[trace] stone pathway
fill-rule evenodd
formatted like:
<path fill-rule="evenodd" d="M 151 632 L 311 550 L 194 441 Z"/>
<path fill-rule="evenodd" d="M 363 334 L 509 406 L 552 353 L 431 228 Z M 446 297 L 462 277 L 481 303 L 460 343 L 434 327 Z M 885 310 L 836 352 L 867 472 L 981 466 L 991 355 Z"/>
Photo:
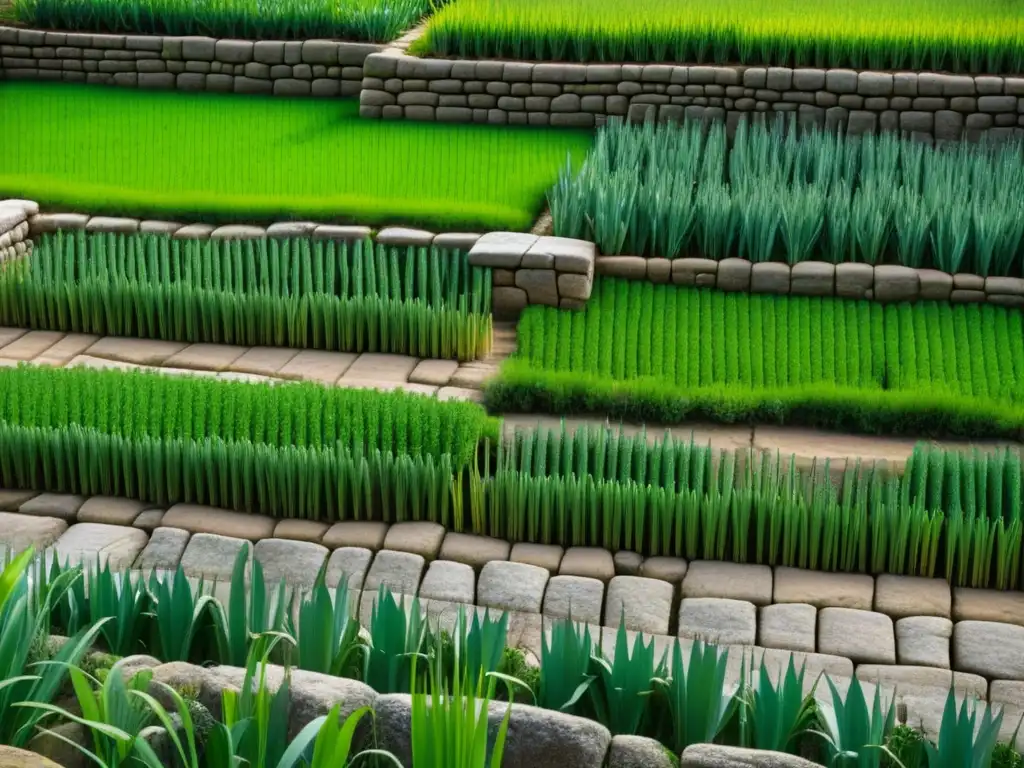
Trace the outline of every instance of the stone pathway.
<path fill-rule="evenodd" d="M 607 653 L 613 649 L 619 624 L 651 638 L 660 655 L 681 637 L 687 649 L 697 637 L 731 647 L 728 674 L 736 681 L 744 658 L 782 667 L 792 655 L 806 666 L 808 687 L 819 673 L 877 683 L 907 704 L 911 724 L 936 732 L 948 689 L 1005 706 L 1002 738 L 1010 738 L 1024 710 L 1024 593 L 952 588 L 941 579 L 820 573 L 790 568 L 652 557 L 592 548 L 527 545 L 447 531 L 436 523 L 349 522 L 332 524 L 270 518 L 183 504 L 162 510 L 124 499 L 0 491 L 0 510 L 0 525 L 0 553 L 32 546 L 78 562 L 98 558 L 114 567 L 150 572 L 182 567 L 190 578 L 226 581 L 238 552 L 245 548 L 261 564 L 266 579 L 274 586 L 282 579 L 296 588 L 309 587 L 322 571 L 331 587 L 345 576 L 364 622 L 368 620 L 377 588 L 382 584 L 401 594 L 419 597 L 426 614 L 443 622 L 452 622 L 459 604 L 510 612 L 510 641 L 539 657 L 545 621 L 569 616 L 588 625 Z"/>
<path fill-rule="evenodd" d="M 269 347 L 247 347 L 207 343 L 190 344 L 178 342 L 111 337 L 9 328 L 0 328 L 0 367 L 14 366 L 22 362 L 51 366 L 158 370 L 165 373 L 215 376 L 219 378 L 269 382 L 291 380 L 314 381 L 329 385 L 387 390 L 399 389 L 446 399 L 480 400 L 483 382 L 496 373 L 499 365 L 515 349 L 515 330 L 511 325 L 495 327 L 492 353 L 487 359 L 460 364 L 456 361 L 427 359 L 391 354 L 369 353 L 358 354 Z"/>

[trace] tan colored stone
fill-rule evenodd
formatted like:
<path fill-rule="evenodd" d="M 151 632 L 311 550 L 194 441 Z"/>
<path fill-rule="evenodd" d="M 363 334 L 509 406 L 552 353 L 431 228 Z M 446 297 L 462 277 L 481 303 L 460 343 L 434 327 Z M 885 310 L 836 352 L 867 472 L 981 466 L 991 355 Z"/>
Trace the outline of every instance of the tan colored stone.
<path fill-rule="evenodd" d="M 645 577 L 659 579 L 679 586 L 687 574 L 688 564 L 686 560 L 678 557 L 655 556 L 645 559 L 641 566 L 639 575 Z"/>
<path fill-rule="evenodd" d="M 194 370 L 227 371 L 231 364 L 246 352 L 249 348 L 239 346 L 218 344 L 198 343 L 191 345 L 164 361 L 167 366 Z"/>
<path fill-rule="evenodd" d="M 606 583 L 615 577 L 614 561 L 610 551 L 598 547 L 570 547 L 563 556 L 559 569 L 559 575 L 583 576 L 600 580 Z"/>
<path fill-rule="evenodd" d="M 445 534 L 444 527 L 437 523 L 422 521 L 412 521 L 392 524 L 385 537 L 383 549 L 404 552 L 410 552 L 420 555 L 427 560 L 433 560 L 438 556 Z"/>
<path fill-rule="evenodd" d="M 486 564 L 481 571 L 477 586 L 477 604 L 502 610 L 540 613 L 544 592 L 549 579 L 549 572 L 540 567 L 516 562 L 493 561 Z"/>
<path fill-rule="evenodd" d="M 181 529 L 161 527 L 154 530 L 146 546 L 135 560 L 133 567 L 144 572 L 156 571 L 172 571 L 179 566 L 191 536 L 189 532 Z"/>
<path fill-rule="evenodd" d="M 272 537 L 276 522 L 273 518 L 241 512 L 234 512 L 206 506 L 190 504 L 176 504 L 166 511 L 162 522 L 165 526 L 181 528 L 196 533 L 205 533 L 254 541 Z"/>
<path fill-rule="evenodd" d="M 0 563 L 5 555 L 15 555 L 30 547 L 38 553 L 53 544 L 69 528 L 66 521 L 52 517 L 34 517 L 11 512 L 0 512 Z"/>
<path fill-rule="evenodd" d="M 159 371 L 162 369 L 138 365 L 124 361 L 112 360 L 105 358 L 94 357 L 89 355 L 78 355 L 69 362 L 66 367 L 71 368 L 82 367 L 95 370 L 144 370 Z"/>
<path fill-rule="evenodd" d="M 147 531 L 152 531 L 160 526 L 165 512 L 163 509 L 149 509 L 140 513 L 136 518 L 133 524 L 134 527 Z"/>
<path fill-rule="evenodd" d="M 322 543 L 323 536 L 330 528 L 329 524 L 311 520 L 293 519 L 279 521 L 274 529 L 273 538 L 318 543 Z"/>
<path fill-rule="evenodd" d="M 874 580 L 871 576 L 862 574 L 827 573 L 780 566 L 775 568 L 773 603 L 807 603 L 819 608 L 834 607 L 849 608 L 867 611 L 872 610 L 874 591 Z"/>
<path fill-rule="evenodd" d="M 139 514 L 150 505 L 140 501 L 117 497 L 94 496 L 85 500 L 78 511 L 77 518 L 79 522 L 103 523 L 117 525 L 133 525 Z"/>
<path fill-rule="evenodd" d="M 508 560 L 511 546 L 507 541 L 490 537 L 453 532 L 445 534 L 438 557 L 443 560 L 454 561 L 466 564 L 478 571 L 488 562 Z"/>
<path fill-rule="evenodd" d="M 438 399 L 446 402 L 450 400 L 483 403 L 483 392 L 477 389 L 471 389 L 460 387 L 449 387 L 439 387 L 437 394 Z"/>
<path fill-rule="evenodd" d="M 817 620 L 817 609 L 812 605 L 796 603 L 786 603 L 764 606 L 759 609 L 758 634 L 757 642 L 762 647 L 811 653 L 816 650 Z"/>
<path fill-rule="evenodd" d="M 452 376 L 449 382 L 450 386 L 455 387 L 473 389 L 482 389 L 485 383 L 489 378 L 497 373 L 496 367 L 492 366 L 485 366 L 477 364 L 462 364 L 455 372 Z"/>
<path fill-rule="evenodd" d="M 41 355 L 65 337 L 65 333 L 52 331 L 30 331 L 4 346 L 0 352 L 5 358 L 23 361 L 29 361 Z"/>
<path fill-rule="evenodd" d="M 991 706 L 1000 708 L 1003 713 L 1003 718 L 999 734 L 999 741 L 1008 742 L 1016 736 L 1015 748 L 1019 752 L 1024 751 L 1024 727 L 1017 728 L 1024 717 L 1024 682 L 1001 680 L 992 680 L 989 692 L 989 701 Z"/>
<path fill-rule="evenodd" d="M 76 520 L 78 512 L 86 500 L 83 496 L 67 494 L 41 493 L 26 501 L 19 508 L 19 513 L 26 515 L 55 517 L 72 523 Z"/>
<path fill-rule="evenodd" d="M 299 350 L 290 348 L 272 347 L 251 347 L 228 365 L 227 370 L 233 372 L 264 376 L 274 376 L 286 365 L 299 354 Z"/>
<path fill-rule="evenodd" d="M 476 577 L 473 568 L 463 563 L 445 560 L 437 560 L 431 563 L 420 585 L 419 596 L 424 599 L 473 605 L 476 593 Z"/>
<path fill-rule="evenodd" d="M 874 609 L 895 619 L 913 616 L 929 616 L 949 618 L 951 609 L 951 593 L 949 585 L 944 579 L 882 574 L 876 578 L 875 587 Z"/>
<path fill-rule="evenodd" d="M 886 615 L 867 610 L 836 607 L 825 607 L 818 613 L 818 634 L 817 647 L 820 652 L 849 658 L 855 663 L 896 664 L 895 634 L 892 619 Z"/>
<path fill-rule="evenodd" d="M 363 588 L 364 592 L 375 593 L 382 585 L 393 593 L 414 596 L 418 594 L 418 590 L 426 559 L 415 553 L 393 551 L 385 549 L 377 553 L 367 574 Z"/>
<path fill-rule="evenodd" d="M 365 579 L 373 558 L 373 552 L 365 547 L 345 547 L 337 548 L 328 559 L 325 574 L 325 585 L 333 590 L 343 579 L 347 580 L 347 586 L 350 591 L 358 594 L 363 588 Z"/>
<path fill-rule="evenodd" d="M 335 383 L 351 366 L 359 355 L 351 353 L 328 352 L 313 350 L 303 350 L 277 371 L 277 375 L 286 378 L 313 381 L 329 384 Z"/>
<path fill-rule="evenodd" d="M 70 333 L 43 352 L 35 361 L 39 364 L 57 367 L 63 366 L 92 346 L 99 340 L 99 336 L 88 334 Z M 0 355 L 5 353 L 0 349 Z"/>
<path fill-rule="evenodd" d="M 557 545 L 546 545 L 520 542 L 513 545 L 509 559 L 513 562 L 517 562 L 537 566 L 545 569 L 552 573 L 557 573 L 564 554 L 563 548 Z"/>
<path fill-rule="evenodd" d="M 35 752 L 20 749 L 13 747 L 0 745 L 0 768 L 63 768 L 52 760 Z"/>
<path fill-rule="evenodd" d="M 131 527 L 86 523 L 79 523 L 68 528 L 49 550 L 63 564 L 90 564 L 97 561 L 101 565 L 108 565 L 112 569 L 122 569 L 130 567 L 148 542 L 148 536 L 144 531 Z"/>
<path fill-rule="evenodd" d="M 616 575 L 629 575 L 636 576 L 640 575 L 640 571 L 643 564 L 644 558 L 638 553 L 625 550 L 620 550 L 614 554 L 613 560 Z"/>
<path fill-rule="evenodd" d="M 169 358 L 186 348 L 187 344 L 179 342 L 112 337 L 104 337 L 87 349 L 89 357 L 121 361 L 138 365 L 161 365 Z"/>
<path fill-rule="evenodd" d="M 25 490 L 12 490 L 0 489 L 0 511 L 17 511 L 23 504 L 39 495 L 39 491 Z"/>
<path fill-rule="evenodd" d="M 791 427 L 759 426 L 754 429 L 753 444 L 755 450 L 779 456 L 785 469 L 791 459 L 795 461 L 798 469 L 809 470 L 828 461 L 834 478 L 840 479 L 848 461 L 859 459 L 862 468 L 866 469 L 878 465 L 883 465 L 900 472 L 918 442 L 913 439 L 839 434 L 818 430 Z"/>
<path fill-rule="evenodd" d="M 458 367 L 458 362 L 449 360 L 427 359 L 420 361 L 408 375 L 408 382 L 441 387 L 446 386 Z"/>
<path fill-rule="evenodd" d="M 1017 591 L 1004 591 L 966 588 L 958 587 L 953 590 L 953 620 L 958 621 L 974 621 L 999 622 L 1024 626 L 1024 593 Z"/>
<path fill-rule="evenodd" d="M 28 331 L 22 328 L 0 327 L 0 356 L 4 356 L 4 348 L 26 334 Z"/>
<path fill-rule="evenodd" d="M 180 561 L 180 566 L 187 576 L 226 583 L 230 582 L 239 552 L 245 549 L 248 563 L 247 578 L 250 572 L 252 552 L 252 543 L 244 539 L 209 533 L 195 533 L 189 540 Z"/>
<path fill-rule="evenodd" d="M 772 601 L 772 572 L 770 566 L 714 561 L 692 561 L 682 581 L 681 593 L 684 598 L 726 598 L 750 602 L 757 606 L 769 605 Z"/>
<path fill-rule="evenodd" d="M 561 575 L 550 578 L 545 594 L 542 612 L 547 617 L 555 619 L 564 618 L 591 624 L 600 624 L 604 599 L 605 584 L 600 580 L 586 577 Z"/>
<path fill-rule="evenodd" d="M 641 257 L 631 256 L 599 256 L 595 262 L 596 272 L 600 275 L 640 280 L 645 279 L 647 274 L 647 260 Z"/>
<path fill-rule="evenodd" d="M 720 645 L 753 645 L 756 639 L 756 606 L 748 601 L 712 598 L 683 598 L 680 603 L 678 622 L 678 635 L 683 638 L 699 639 Z"/>
<path fill-rule="evenodd" d="M 388 526 L 385 522 L 371 521 L 345 521 L 333 524 L 325 534 L 320 542 L 331 549 L 342 547 L 350 547 L 365 548 L 375 552 L 383 548 Z"/>
<path fill-rule="evenodd" d="M 902 665 L 931 666 L 949 669 L 950 664 L 950 640 L 952 636 L 953 624 L 949 619 L 935 616 L 909 616 L 898 620 L 895 624 L 898 663 Z"/>
<path fill-rule="evenodd" d="M 345 372 L 341 378 L 347 381 L 400 382 L 407 382 L 411 374 L 419 362 L 418 358 L 401 355 L 376 353 L 362 353 Z"/>
<path fill-rule="evenodd" d="M 954 625 L 952 646 L 953 652 L 953 668 L 958 671 L 973 673 L 992 679 L 1024 680 L 1024 627 L 1004 623 L 968 620 L 958 622 Z"/>
<path fill-rule="evenodd" d="M 664 635 L 668 632 L 674 596 L 673 585 L 661 580 L 634 576 L 615 576 L 608 585 L 604 613 L 604 623 L 606 627 L 618 628 L 623 623 L 628 630 Z"/>

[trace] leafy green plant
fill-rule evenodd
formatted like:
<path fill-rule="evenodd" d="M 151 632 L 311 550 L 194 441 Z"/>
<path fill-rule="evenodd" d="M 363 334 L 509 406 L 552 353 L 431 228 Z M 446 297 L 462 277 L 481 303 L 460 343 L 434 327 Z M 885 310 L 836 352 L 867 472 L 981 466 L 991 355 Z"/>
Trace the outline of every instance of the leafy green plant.
<path fill-rule="evenodd" d="M 550 629 L 542 637 L 540 672 L 536 703 L 543 708 L 564 711 L 570 714 L 579 714 L 581 700 L 595 680 L 595 675 L 591 671 L 591 658 L 599 649 L 595 648 L 589 626 L 564 619 L 557 619 L 550 623 Z"/>
<path fill-rule="evenodd" d="M 726 668 L 728 652 L 697 639 L 690 649 L 688 657 L 684 656 L 684 645 L 677 639 L 672 650 L 668 676 L 655 679 L 654 684 L 660 698 L 667 706 L 668 714 L 663 741 L 678 753 L 693 743 L 712 742 L 725 726 L 738 705 L 737 689 L 726 684 Z"/>
<path fill-rule="evenodd" d="M 369 631 L 369 645 L 363 677 L 363 681 L 380 693 L 408 693 L 414 691 L 416 660 L 423 657 L 428 628 L 417 598 L 411 598 L 407 607 L 404 596 L 398 598 L 382 585 L 378 591 L 371 615 Z"/>
<path fill-rule="evenodd" d="M 983 768 L 991 765 L 1003 717 L 1002 710 L 995 715 L 987 705 L 981 705 L 983 712 L 979 720 L 976 704 L 965 699 L 958 708 L 954 691 L 950 690 L 947 696 L 937 741 L 933 744 L 927 740 L 924 745 L 929 768 Z"/>
<path fill-rule="evenodd" d="M 156 572 L 152 573 L 148 584 L 154 640 L 153 648 L 156 656 L 165 662 L 190 660 L 199 634 L 209 614 L 214 597 L 204 594 L 204 583 L 201 579 L 194 591 L 182 568 L 176 568 L 172 573 L 161 575 Z"/>
<path fill-rule="evenodd" d="M 845 698 L 831 679 L 826 677 L 831 696 L 831 703 L 820 703 L 818 712 L 824 730 L 820 734 L 826 743 L 829 765 L 853 766 L 857 768 L 879 768 L 886 753 L 886 742 L 893 729 L 895 711 L 892 706 L 883 707 L 880 688 L 875 687 L 873 700 L 869 702 L 865 695 L 861 682 L 855 678 L 851 679 Z"/>
<path fill-rule="evenodd" d="M 802 665 L 798 671 L 794 657 L 790 656 L 788 664 L 775 684 L 766 663 L 762 660 L 756 674 L 756 683 L 750 684 L 738 698 L 739 704 L 740 738 L 743 745 L 755 749 L 798 754 L 798 740 L 813 724 L 816 712 L 813 688 L 806 693 L 804 684 L 805 670 Z"/>
<path fill-rule="evenodd" d="M 365 667 L 365 656 L 368 650 L 353 609 L 350 605 L 350 594 L 347 576 L 340 579 L 332 595 L 321 575 L 308 595 L 304 596 L 299 605 L 296 637 L 295 658 L 297 667 L 304 670 L 345 677 L 356 677 Z"/>
<path fill-rule="evenodd" d="M 597 679 L 589 691 L 597 720 L 608 727 L 613 734 L 633 735 L 639 733 L 649 717 L 654 681 L 663 671 L 664 660 L 657 658 L 653 638 L 645 639 L 642 633 L 636 633 L 631 644 L 624 620 L 618 627 L 613 655 L 609 660 L 598 653 L 591 658 L 596 669 Z"/>

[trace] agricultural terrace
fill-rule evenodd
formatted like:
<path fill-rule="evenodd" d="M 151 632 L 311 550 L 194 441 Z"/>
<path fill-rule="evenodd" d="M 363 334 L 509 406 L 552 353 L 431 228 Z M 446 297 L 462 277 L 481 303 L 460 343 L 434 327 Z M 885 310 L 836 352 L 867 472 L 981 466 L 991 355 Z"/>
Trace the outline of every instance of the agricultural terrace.
<path fill-rule="evenodd" d="M 381 125 L 359 120 L 356 101 L 325 99 L 236 98 L 222 95 L 130 91 L 55 84 L 4 83 L 0 85 L 0 131 L 5 137 L 0 193 L 91 211 L 146 212 L 150 215 L 269 218 L 282 215 L 369 224 L 399 220 L 446 228 L 527 228 L 543 207 L 545 193 L 570 154 L 581 158 L 593 139 L 582 131 L 545 131 L 527 127 L 497 131 L 475 125 L 440 125 L 400 122 Z M 14 130 L 26 113 L 39 116 L 36 131 Z"/>
<path fill-rule="evenodd" d="M 336 38 L 359 41 L 388 42 L 417 23 L 431 8 L 429 0 L 277 0 L 273 2 L 246 2 L 242 0 L 204 0 L 186 3 L 179 0 L 14 0 L 9 14 L 26 25 L 39 28 L 93 32 L 142 34 L 193 35 L 247 39 L 301 40 L 320 38 Z M 0 15 L 4 4 L 0 2 Z"/>
<path fill-rule="evenodd" d="M 1013 0 L 978 2 L 974 0 L 901 0 L 895 3 L 884 0 L 781 0 L 772 4 L 769 13 L 759 0 L 726 0 L 710 4 L 663 0 L 650 0 L 624 8 L 612 0 L 457 0 L 434 14 L 416 52 L 463 58 L 504 58 L 546 61 L 673 62 L 897 70 L 904 69 L 984 73 L 1016 73 L 1024 67 L 1024 10 Z"/>

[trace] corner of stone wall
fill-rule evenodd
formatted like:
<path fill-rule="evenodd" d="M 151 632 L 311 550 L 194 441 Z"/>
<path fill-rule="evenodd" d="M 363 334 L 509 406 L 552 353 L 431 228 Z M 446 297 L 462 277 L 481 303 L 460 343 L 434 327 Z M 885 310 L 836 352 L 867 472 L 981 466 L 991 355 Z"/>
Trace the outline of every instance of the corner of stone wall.
<path fill-rule="evenodd" d="M 542 305 L 576 310 L 584 308 L 592 292 L 596 259 L 596 248 L 593 243 L 575 239 L 510 232 L 492 232 L 482 236 L 469 251 L 470 264 L 492 268 L 494 314 L 499 319 L 515 319 L 527 305 Z"/>
<path fill-rule="evenodd" d="M 0 263 L 31 253 L 32 247 L 32 242 L 30 238 L 30 217 L 38 213 L 39 207 L 36 202 L 24 200 L 0 200 Z"/>

